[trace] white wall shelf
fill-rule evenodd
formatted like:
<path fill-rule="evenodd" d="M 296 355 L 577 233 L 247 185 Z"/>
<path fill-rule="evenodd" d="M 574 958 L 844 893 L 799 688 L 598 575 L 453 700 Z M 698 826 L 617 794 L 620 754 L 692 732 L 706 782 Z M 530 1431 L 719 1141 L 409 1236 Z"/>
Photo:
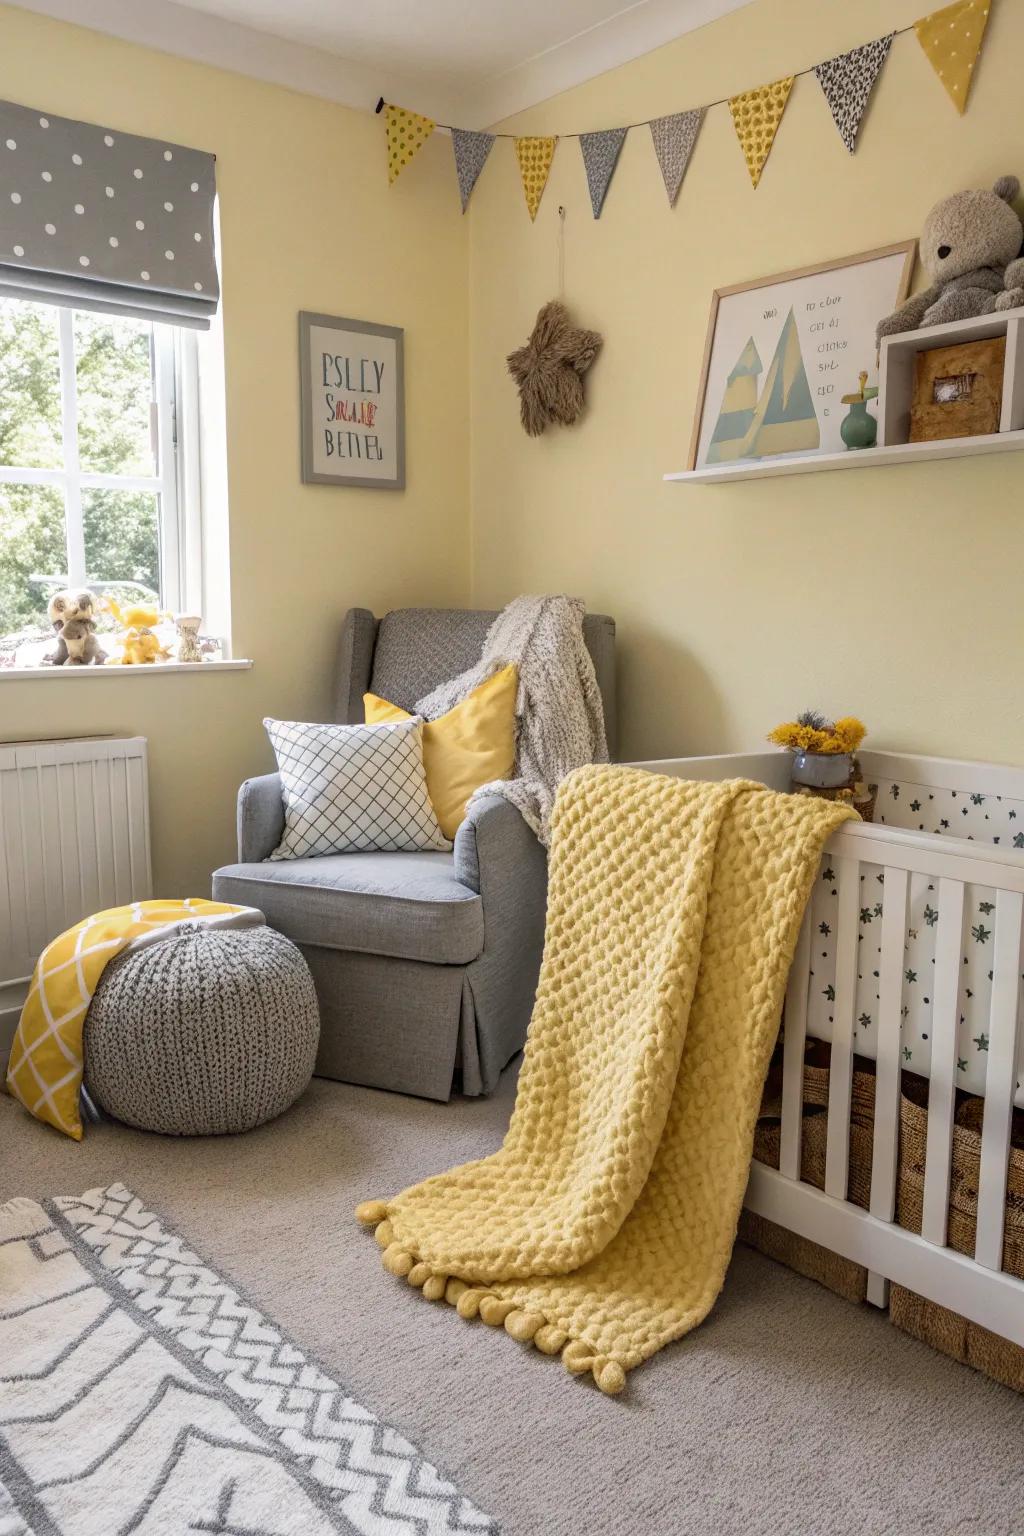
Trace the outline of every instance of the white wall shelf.
<path fill-rule="evenodd" d="M 1003 452 L 1024 449 L 1024 430 L 979 436 L 915 443 L 901 443 L 861 450 L 849 450 L 837 453 L 799 455 L 729 464 L 718 464 L 664 475 L 665 481 L 707 484 L 837 470 L 847 470 L 882 464 L 904 464 Z"/>
<path fill-rule="evenodd" d="M 883 340 L 880 361 L 879 430 L 878 445 L 870 449 L 795 455 L 722 463 L 666 474 L 665 481 L 703 484 L 938 460 L 1024 449 L 1024 309 L 1011 310 L 908 332 Z M 910 443 L 908 437 L 915 358 L 919 352 L 1002 335 L 1007 339 L 1000 432 L 991 434 Z"/>

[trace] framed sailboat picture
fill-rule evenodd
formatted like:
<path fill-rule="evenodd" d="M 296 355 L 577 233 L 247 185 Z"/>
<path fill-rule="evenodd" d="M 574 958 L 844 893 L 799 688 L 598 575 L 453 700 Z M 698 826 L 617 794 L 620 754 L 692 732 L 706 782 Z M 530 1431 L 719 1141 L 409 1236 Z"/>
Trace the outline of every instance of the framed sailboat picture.
<path fill-rule="evenodd" d="M 839 452 L 845 448 L 839 430 L 846 408 L 840 403 L 866 371 L 868 384 L 878 385 L 875 332 L 878 321 L 901 303 L 908 293 L 916 255 L 916 241 L 911 240 L 834 261 L 716 290 L 713 295 L 688 468 L 790 455 Z"/>

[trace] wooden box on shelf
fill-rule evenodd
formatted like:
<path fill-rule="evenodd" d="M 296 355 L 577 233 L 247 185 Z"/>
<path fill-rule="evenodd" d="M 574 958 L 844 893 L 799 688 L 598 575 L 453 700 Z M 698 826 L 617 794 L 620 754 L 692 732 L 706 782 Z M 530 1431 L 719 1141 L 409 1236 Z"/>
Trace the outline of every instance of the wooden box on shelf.
<path fill-rule="evenodd" d="M 925 328 L 885 338 L 881 346 L 878 445 L 887 447 L 911 443 L 935 443 L 966 438 L 987 439 L 1024 430 L 1024 310 L 1016 309 Z M 974 376 L 969 385 L 960 381 Z"/>
<path fill-rule="evenodd" d="M 1002 336 L 953 346 L 933 348 L 917 353 L 909 438 L 911 442 L 930 441 L 992 433 L 999 431 L 1005 365 L 1006 337 Z"/>

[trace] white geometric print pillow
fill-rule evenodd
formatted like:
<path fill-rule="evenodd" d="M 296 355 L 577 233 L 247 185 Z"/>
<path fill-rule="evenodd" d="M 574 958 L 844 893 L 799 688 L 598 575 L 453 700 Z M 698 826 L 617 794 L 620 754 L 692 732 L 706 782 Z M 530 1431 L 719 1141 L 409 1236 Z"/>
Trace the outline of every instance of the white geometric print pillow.
<path fill-rule="evenodd" d="M 285 830 L 279 847 L 269 856 L 273 860 L 287 860 L 345 852 L 392 851 L 447 851 L 453 847 L 442 833 L 427 791 L 422 752 L 422 718 L 383 725 L 339 725 L 263 720 L 280 766 L 285 812 Z"/>

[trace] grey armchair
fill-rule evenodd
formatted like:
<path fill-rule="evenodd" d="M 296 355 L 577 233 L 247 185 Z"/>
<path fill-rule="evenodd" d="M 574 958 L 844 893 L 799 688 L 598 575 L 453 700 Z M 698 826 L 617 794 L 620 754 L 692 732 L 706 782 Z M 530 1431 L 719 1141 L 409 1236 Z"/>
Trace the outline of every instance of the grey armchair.
<path fill-rule="evenodd" d="M 546 853 L 513 806 L 496 795 L 475 801 L 457 832 L 453 852 L 344 854 L 291 861 L 267 862 L 282 835 L 284 816 L 279 775 L 271 774 L 244 782 L 238 798 L 238 862 L 213 874 L 213 897 L 260 907 L 270 924 L 298 944 L 310 966 L 319 996 L 322 1026 L 316 1072 L 324 1076 L 445 1101 L 458 1077 L 463 1094 L 475 1095 L 492 1091 L 503 1068 L 525 1042 L 543 946 L 546 893 Z M 339 648 L 334 717 L 340 724 L 363 722 L 363 694 L 369 690 L 409 710 L 431 689 L 474 663 L 494 613 L 413 608 L 393 611 L 378 621 L 367 609 L 352 609 L 345 617 Z M 586 615 L 583 628 L 603 697 L 610 754 L 615 756 L 614 621 L 604 615 Z"/>

